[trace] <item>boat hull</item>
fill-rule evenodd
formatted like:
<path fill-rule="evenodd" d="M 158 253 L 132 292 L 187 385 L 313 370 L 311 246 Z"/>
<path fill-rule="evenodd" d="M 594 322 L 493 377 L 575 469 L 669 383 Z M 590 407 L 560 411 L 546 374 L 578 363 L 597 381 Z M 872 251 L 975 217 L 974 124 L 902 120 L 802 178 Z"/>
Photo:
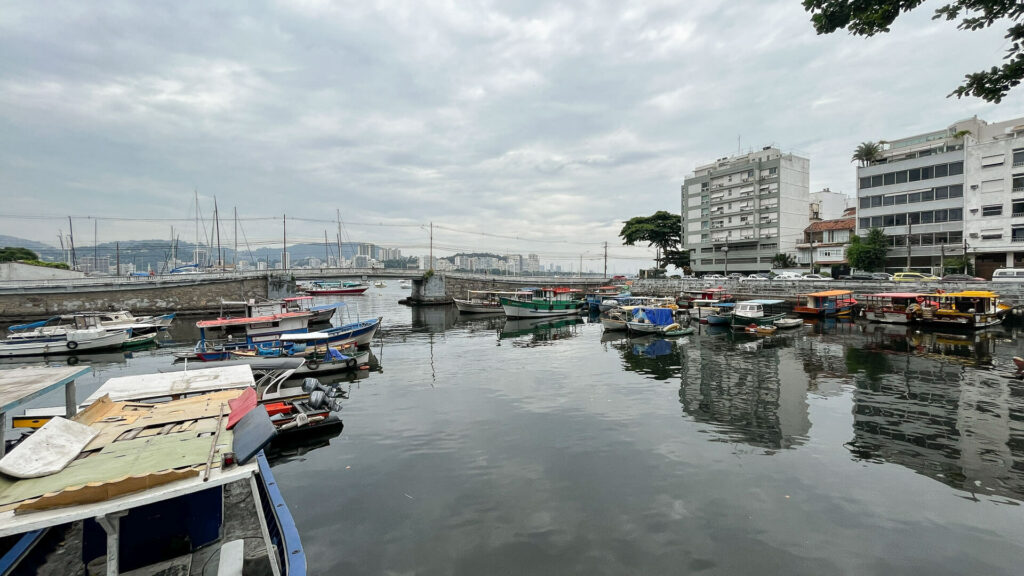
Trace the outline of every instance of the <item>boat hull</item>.
<path fill-rule="evenodd" d="M 709 314 L 704 318 L 709 325 L 728 325 L 731 320 L 731 315 Z"/>
<path fill-rule="evenodd" d="M 734 328 L 745 329 L 751 324 L 754 324 L 758 326 L 774 326 L 775 321 L 785 318 L 785 314 L 766 315 L 757 317 L 746 316 L 734 313 L 731 319 L 731 323 Z"/>
<path fill-rule="evenodd" d="M 457 308 L 460 313 L 502 313 L 503 309 L 501 303 L 493 303 L 473 302 L 465 300 L 454 299 Z"/>
<path fill-rule="evenodd" d="M 369 286 L 361 286 L 359 287 L 348 287 L 334 288 L 314 289 L 310 288 L 305 290 L 305 293 L 313 296 L 326 295 L 344 295 L 348 294 L 351 295 L 362 294 L 368 290 Z"/>
<path fill-rule="evenodd" d="M 900 312 L 873 310 L 867 310 L 865 313 L 865 318 L 872 322 L 895 324 L 908 324 L 910 320 L 908 314 L 905 312 Z"/>
<path fill-rule="evenodd" d="M 525 302 L 510 300 L 502 298 L 501 305 L 503 312 L 510 318 L 536 318 L 575 315 L 579 313 L 580 307 L 580 303 L 576 301 L 569 301 L 561 302 L 559 301 L 542 303 L 533 301 L 529 302 Z"/>
<path fill-rule="evenodd" d="M 601 318 L 601 323 L 605 331 L 624 331 L 628 328 L 626 327 L 627 322 L 623 320 L 617 320 L 609 318 Z"/>
<path fill-rule="evenodd" d="M 128 333 L 125 331 L 105 332 L 93 338 L 83 339 L 77 339 L 72 333 L 69 340 L 68 335 L 63 338 L 38 341 L 27 341 L 12 343 L 0 342 L 0 357 L 63 355 L 118 348 L 122 347 L 128 338 Z"/>

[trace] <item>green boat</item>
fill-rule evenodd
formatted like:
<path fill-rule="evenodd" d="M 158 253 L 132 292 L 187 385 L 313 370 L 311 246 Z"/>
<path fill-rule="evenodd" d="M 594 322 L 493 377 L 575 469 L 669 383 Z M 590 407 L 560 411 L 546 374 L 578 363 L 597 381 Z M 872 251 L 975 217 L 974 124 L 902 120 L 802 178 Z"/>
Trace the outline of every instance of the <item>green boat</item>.
<path fill-rule="evenodd" d="M 503 297 L 500 298 L 501 307 L 508 318 L 535 318 L 573 315 L 578 314 L 585 301 L 577 297 L 581 290 L 563 287 L 543 288 L 534 290 L 533 298 L 528 300 L 521 300 Z"/>
<path fill-rule="evenodd" d="M 775 321 L 783 318 L 787 315 L 778 309 L 786 301 L 778 300 L 759 299 L 737 302 L 734 308 L 731 319 L 731 326 L 735 329 L 742 329 L 751 325 L 762 326 L 773 326 Z"/>

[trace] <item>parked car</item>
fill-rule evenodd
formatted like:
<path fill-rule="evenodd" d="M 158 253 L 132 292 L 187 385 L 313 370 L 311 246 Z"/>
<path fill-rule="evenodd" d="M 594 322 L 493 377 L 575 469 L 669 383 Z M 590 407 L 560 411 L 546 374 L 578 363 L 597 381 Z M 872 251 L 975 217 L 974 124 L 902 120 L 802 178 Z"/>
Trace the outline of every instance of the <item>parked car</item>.
<path fill-rule="evenodd" d="M 735 272 L 729 274 L 727 278 L 737 280 L 744 277 L 741 273 L 737 273 Z"/>
<path fill-rule="evenodd" d="M 840 280 L 865 281 L 871 281 L 875 280 L 874 276 L 869 273 L 852 273 L 854 274 L 842 275 L 837 278 Z"/>
<path fill-rule="evenodd" d="M 755 273 L 740 279 L 740 282 L 756 282 L 771 281 L 771 275 L 766 273 Z"/>
<path fill-rule="evenodd" d="M 893 275 L 893 281 L 898 282 L 931 282 L 940 281 L 939 277 L 930 274 L 926 274 L 918 272 L 898 272 Z"/>
<path fill-rule="evenodd" d="M 779 280 L 799 280 L 802 276 L 798 273 L 789 271 L 785 271 L 776 275 L 774 279 Z"/>
<path fill-rule="evenodd" d="M 992 282 L 1024 282 L 1024 269 L 1002 268 L 994 271 L 992 278 Z"/>
<path fill-rule="evenodd" d="M 703 280 L 724 280 L 727 278 L 726 277 L 720 274 L 707 274 L 702 277 Z"/>
<path fill-rule="evenodd" d="M 972 276 L 968 274 L 947 274 L 941 278 L 941 282 L 982 282 L 986 280 L 984 278 Z"/>
<path fill-rule="evenodd" d="M 799 280 L 808 281 L 832 281 L 833 278 L 819 274 L 806 274 L 808 275 L 801 276 Z"/>
<path fill-rule="evenodd" d="M 874 280 L 883 281 L 893 281 L 893 275 L 885 272 L 874 272 L 870 274 Z"/>

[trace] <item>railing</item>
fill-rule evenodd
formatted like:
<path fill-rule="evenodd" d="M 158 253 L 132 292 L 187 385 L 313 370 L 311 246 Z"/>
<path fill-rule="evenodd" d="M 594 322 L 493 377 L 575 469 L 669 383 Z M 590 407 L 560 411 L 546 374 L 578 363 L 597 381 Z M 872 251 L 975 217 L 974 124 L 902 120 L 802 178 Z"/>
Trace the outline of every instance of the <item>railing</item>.
<path fill-rule="evenodd" d="M 1012 212 L 1012 217 L 1020 217 L 1024 216 L 1024 211 L 1016 211 Z"/>

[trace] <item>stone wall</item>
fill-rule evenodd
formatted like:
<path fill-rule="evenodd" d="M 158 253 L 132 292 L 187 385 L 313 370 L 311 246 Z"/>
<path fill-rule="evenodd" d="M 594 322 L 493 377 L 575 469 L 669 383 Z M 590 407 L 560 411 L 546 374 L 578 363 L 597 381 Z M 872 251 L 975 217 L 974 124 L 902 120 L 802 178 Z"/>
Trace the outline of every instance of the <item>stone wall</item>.
<path fill-rule="evenodd" d="M 117 310 L 126 309 L 139 314 L 149 314 L 173 312 L 184 314 L 218 312 L 222 301 L 242 301 L 252 298 L 275 298 L 294 293 L 294 282 L 288 278 L 274 277 L 249 277 L 240 279 L 211 280 L 155 286 L 150 284 L 109 286 L 96 286 L 29 288 L 0 292 L 0 321 L 17 321 L 44 318 L 57 314 L 91 310 Z"/>
<path fill-rule="evenodd" d="M 586 290 L 607 284 L 609 280 L 602 278 L 557 278 L 535 277 L 495 276 L 457 273 L 446 273 L 442 275 L 445 281 L 444 290 L 447 295 L 454 298 L 465 299 L 469 290 L 491 290 L 510 291 L 529 287 L 566 286 Z"/>
<path fill-rule="evenodd" d="M 15 262 L 0 263 L 0 281 L 52 280 L 58 280 L 82 278 L 86 275 L 82 272 L 66 270 L 41 266 L 36 266 Z"/>

